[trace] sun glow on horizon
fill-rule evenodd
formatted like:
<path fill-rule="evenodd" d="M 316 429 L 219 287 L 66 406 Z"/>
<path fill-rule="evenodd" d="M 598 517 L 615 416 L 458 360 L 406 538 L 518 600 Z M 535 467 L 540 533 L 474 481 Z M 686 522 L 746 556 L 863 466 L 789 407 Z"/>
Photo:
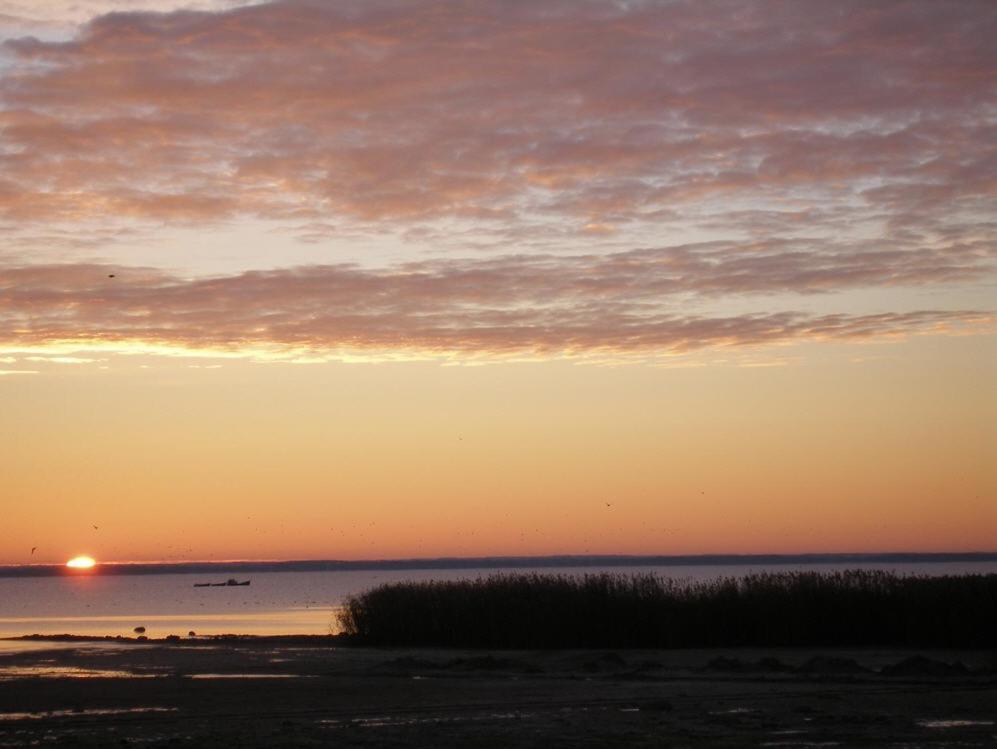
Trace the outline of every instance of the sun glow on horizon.
<path fill-rule="evenodd" d="M 997 310 L 991 141 L 995 110 L 986 29 L 997 24 L 997 3 L 881 3 L 846 14 L 827 1 L 548 2 L 539 14 L 510 3 L 259 0 L 0 0 L 0 166 L 0 225 L 9 239 L 0 246 L 0 574 L 53 575 L 73 591 L 117 590 L 114 575 L 195 562 L 673 555 L 951 553 L 997 550 Z"/>

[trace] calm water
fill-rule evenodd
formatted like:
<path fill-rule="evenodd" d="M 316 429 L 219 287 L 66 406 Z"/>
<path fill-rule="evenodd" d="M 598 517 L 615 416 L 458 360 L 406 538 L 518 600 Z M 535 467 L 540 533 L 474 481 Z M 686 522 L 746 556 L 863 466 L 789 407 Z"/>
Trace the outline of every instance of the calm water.
<path fill-rule="evenodd" d="M 146 626 L 148 636 L 185 635 L 192 630 L 199 634 L 325 634 L 335 630 L 335 609 L 346 596 L 385 582 L 473 578 L 497 573 L 495 569 L 438 570 L 274 572 L 244 574 L 239 578 L 253 580 L 249 587 L 193 588 L 195 582 L 219 582 L 230 576 L 226 573 L 200 574 L 31 578 L 0 578 L 0 637 L 39 634 L 131 635 L 134 627 Z M 903 574 L 936 575 L 970 573 L 997 573 L 997 562 L 961 563 L 931 563 L 849 565 L 845 564 L 750 566 L 579 567 L 506 569 L 502 572 L 531 572 L 573 574 L 605 572 L 649 573 L 689 580 L 701 580 L 725 576 L 741 576 L 750 572 L 798 570 L 887 569 Z"/>

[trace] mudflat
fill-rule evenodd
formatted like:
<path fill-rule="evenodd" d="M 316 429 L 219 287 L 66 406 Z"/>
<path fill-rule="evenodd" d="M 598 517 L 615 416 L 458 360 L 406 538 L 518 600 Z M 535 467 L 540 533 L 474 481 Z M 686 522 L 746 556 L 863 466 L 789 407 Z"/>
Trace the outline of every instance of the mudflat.
<path fill-rule="evenodd" d="M 352 647 L 332 637 L 249 638 L 232 637 L 171 640 L 33 640 L 25 648 L 0 650 L 0 745 L 276 747 L 318 746 L 373 747 L 552 747 L 769 746 L 983 747 L 997 745 L 997 653 L 977 651 L 762 649 L 567 651 L 478 651 Z"/>

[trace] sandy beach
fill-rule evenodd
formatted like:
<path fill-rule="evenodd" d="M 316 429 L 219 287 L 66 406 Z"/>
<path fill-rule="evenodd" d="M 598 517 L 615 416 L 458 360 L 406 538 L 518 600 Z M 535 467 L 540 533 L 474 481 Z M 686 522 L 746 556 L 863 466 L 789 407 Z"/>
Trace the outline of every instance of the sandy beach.
<path fill-rule="evenodd" d="M 997 744 L 997 656 L 992 652 L 968 651 L 836 650 L 480 651 L 357 648 L 323 637 L 184 639 L 177 641 L 95 640 L 6 642 L 0 652 L 0 746 L 54 745 L 67 746 L 435 746 L 552 747 L 597 746 L 810 746 L 981 747 Z"/>

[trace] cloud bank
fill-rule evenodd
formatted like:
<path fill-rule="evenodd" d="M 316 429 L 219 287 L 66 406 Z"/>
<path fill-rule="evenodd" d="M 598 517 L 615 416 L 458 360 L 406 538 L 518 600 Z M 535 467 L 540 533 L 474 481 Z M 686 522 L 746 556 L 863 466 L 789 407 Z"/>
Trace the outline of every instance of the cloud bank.
<path fill-rule="evenodd" d="M 248 217 L 282 222 L 308 241 L 327 242 L 342 232 L 388 233 L 439 243 L 451 256 L 374 268 L 344 263 L 200 278 L 157 270 L 80 263 L 36 264 L 7 250 L 0 273 L 0 335 L 6 345 L 95 340 L 231 350 L 256 346 L 490 354 L 664 351 L 942 330 L 988 318 L 986 310 L 947 311 L 893 301 L 882 314 L 813 314 L 775 309 L 762 313 L 729 311 L 747 297 L 982 283 L 993 277 L 997 167 L 997 7 L 991 1 L 788 2 L 550 0 L 542 3 L 441 0 L 276 0 L 232 9 L 216 3 L 170 13 L 116 12 L 96 17 L 65 41 L 13 38 L 3 42 L 0 72 L 0 227 L 28 232 L 71 253 L 117 236 L 73 232 L 112 221 L 204 227 Z M 492 250 L 468 260 L 472 248 Z"/>
<path fill-rule="evenodd" d="M 8 268 L 0 279 L 0 349 L 65 344 L 116 346 L 151 352 L 161 348 L 235 353 L 254 352 L 282 358 L 359 353 L 381 356 L 387 351 L 412 356 L 474 355 L 480 356 L 555 355 L 581 356 L 650 355 L 715 347 L 762 345 L 829 339 L 863 339 L 928 331 L 941 332 L 992 321 L 989 314 L 967 310 L 923 310 L 874 314 L 808 314 L 792 311 L 717 315 L 690 311 L 689 299 L 737 290 L 763 292 L 808 282 L 821 291 L 832 283 L 849 284 L 869 271 L 847 256 L 830 260 L 822 270 L 807 267 L 790 251 L 757 259 L 767 271 L 757 276 L 738 259 L 724 263 L 722 249 L 708 247 L 665 252 L 648 250 L 607 256 L 539 256 L 414 262 L 384 269 L 365 269 L 355 265 L 319 266 L 249 272 L 226 277 L 184 279 L 157 271 L 99 265 L 63 265 Z M 925 268 L 898 263 L 895 274 L 922 276 Z M 966 271 L 947 267 L 941 273 Z"/>
<path fill-rule="evenodd" d="M 2 47 L 15 63 L 0 83 L 4 145 L 0 158 L 0 215 L 13 219 L 70 220 L 110 215 L 193 222 L 247 214 L 269 217 L 342 217 L 361 222 L 461 218 L 480 221 L 569 220 L 597 228 L 667 218 L 671 210 L 711 220 L 737 206 L 794 209 L 825 201 L 850 208 L 847 218 L 970 232 L 994 190 L 997 9 L 989 2 L 651 2 L 474 3 L 457 0 L 339 2 L 286 0 L 216 12 L 114 13 L 96 18 L 69 42 L 10 39 Z M 842 223 L 814 209 L 805 220 Z"/>

